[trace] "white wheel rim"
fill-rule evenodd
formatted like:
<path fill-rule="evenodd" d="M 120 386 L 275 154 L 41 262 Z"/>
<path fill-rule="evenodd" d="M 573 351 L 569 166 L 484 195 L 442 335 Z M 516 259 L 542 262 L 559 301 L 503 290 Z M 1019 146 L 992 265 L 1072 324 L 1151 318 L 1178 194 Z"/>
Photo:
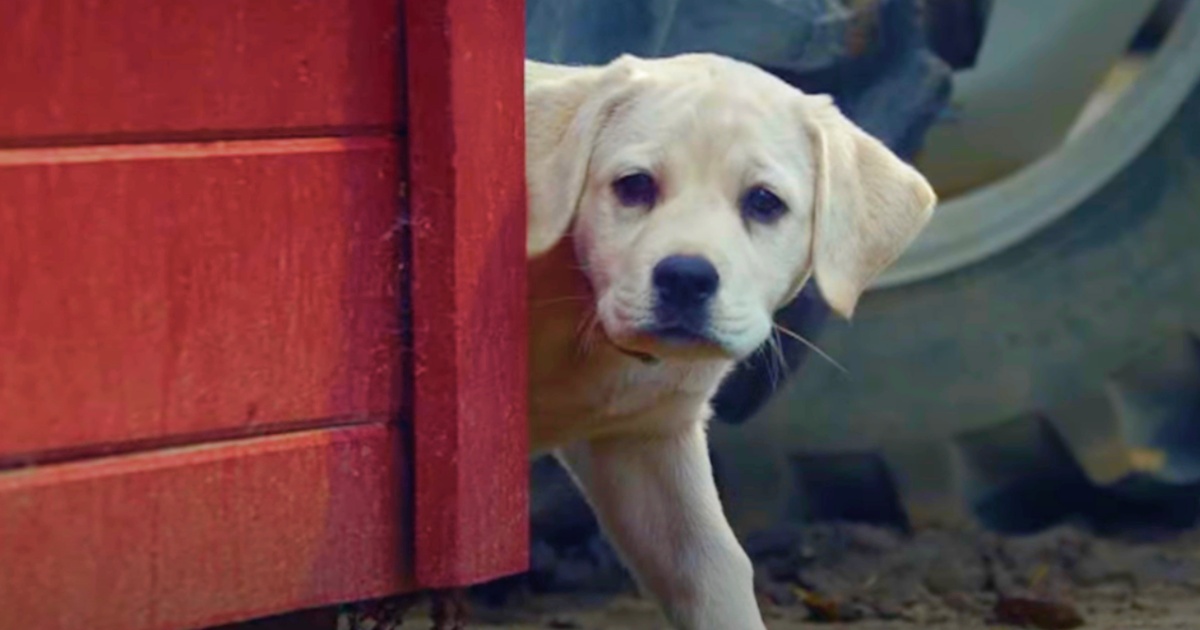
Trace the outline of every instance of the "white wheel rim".
<path fill-rule="evenodd" d="M 941 204 L 929 226 L 906 253 L 872 284 L 872 289 L 895 287 L 939 276 L 982 260 L 1015 245 L 1066 215 L 1110 180 L 1143 151 L 1171 119 L 1200 77 L 1200 1 L 1187 2 L 1165 42 L 1136 80 L 1103 117 L 1079 135 L 1011 175 Z"/>

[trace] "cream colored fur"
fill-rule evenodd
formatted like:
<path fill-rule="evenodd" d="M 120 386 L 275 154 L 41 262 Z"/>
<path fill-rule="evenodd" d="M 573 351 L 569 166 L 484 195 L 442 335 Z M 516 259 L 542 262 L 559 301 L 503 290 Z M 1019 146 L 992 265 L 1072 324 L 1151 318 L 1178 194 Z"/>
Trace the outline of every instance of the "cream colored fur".
<path fill-rule="evenodd" d="M 553 451 L 574 475 L 607 533 L 644 590 L 658 600 L 675 628 L 733 630 L 764 628 L 753 591 L 751 565 L 723 515 L 709 464 L 705 432 L 710 398 L 732 365 L 761 347 L 772 331 L 772 313 L 788 302 L 811 276 L 834 310 L 848 317 L 865 286 L 900 254 L 930 218 L 936 197 L 923 177 L 842 116 L 828 97 L 807 95 L 752 66 L 714 55 L 696 54 L 656 60 L 624 57 L 604 67 L 569 68 L 526 61 L 527 173 L 529 192 L 531 439 L 535 452 Z M 706 257 L 720 273 L 720 286 L 711 306 L 712 344 L 665 343 L 641 332 L 654 313 L 650 271 L 661 258 L 679 254 Z M 613 181 L 633 170 L 652 172 L 661 187 L 661 198 L 651 210 L 622 207 L 612 192 Z M 773 224 L 749 223 L 738 210 L 743 191 L 754 185 L 769 187 L 790 209 Z"/>

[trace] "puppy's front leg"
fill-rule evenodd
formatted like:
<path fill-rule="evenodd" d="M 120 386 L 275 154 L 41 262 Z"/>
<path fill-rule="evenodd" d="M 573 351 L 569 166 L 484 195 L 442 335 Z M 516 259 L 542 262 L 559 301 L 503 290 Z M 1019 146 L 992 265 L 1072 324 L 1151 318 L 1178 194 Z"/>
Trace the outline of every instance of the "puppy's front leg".
<path fill-rule="evenodd" d="M 689 630 L 757 630 L 765 628 L 753 591 L 753 568 L 725 518 L 719 500 L 708 455 L 703 424 L 698 421 L 677 434 L 613 437 L 578 443 L 558 453 L 583 490 L 608 536 L 642 587 L 660 602 L 673 626 Z"/>

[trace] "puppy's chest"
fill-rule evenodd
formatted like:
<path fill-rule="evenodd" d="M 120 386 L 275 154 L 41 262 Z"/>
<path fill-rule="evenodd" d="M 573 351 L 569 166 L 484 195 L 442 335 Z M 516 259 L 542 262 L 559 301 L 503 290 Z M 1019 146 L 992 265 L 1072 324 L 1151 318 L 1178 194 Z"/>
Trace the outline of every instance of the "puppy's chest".
<path fill-rule="evenodd" d="M 707 403 L 728 368 L 721 363 L 666 362 L 648 365 L 605 347 L 584 357 L 576 353 L 551 365 L 535 366 L 531 378 L 530 403 L 530 429 L 535 448 L 548 448 L 579 439 L 626 430 L 668 430 L 674 426 L 696 421 L 705 412 Z"/>

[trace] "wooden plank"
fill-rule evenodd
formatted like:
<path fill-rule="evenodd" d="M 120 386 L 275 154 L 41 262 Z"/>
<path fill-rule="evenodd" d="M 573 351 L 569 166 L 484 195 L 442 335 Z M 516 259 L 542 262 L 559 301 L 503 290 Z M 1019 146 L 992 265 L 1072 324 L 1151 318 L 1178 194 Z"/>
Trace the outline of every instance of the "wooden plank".
<path fill-rule="evenodd" d="M 391 237 L 398 214 L 398 146 L 385 139 L 315 139 L 0 151 L 0 419 L 0 465 L 46 457 L 77 456 L 131 441 L 142 447 L 277 429 L 280 424 L 304 425 L 392 415 L 399 407 L 400 350 L 397 307 L 399 239 Z"/>
<path fill-rule="evenodd" d="M 0 146 L 24 145 L 32 141 L 72 144 L 97 136 L 145 136 L 246 137 L 248 131 L 279 133 L 288 129 L 375 125 L 391 126 L 402 120 L 400 83 L 401 53 L 399 3 L 394 0 L 198 0 L 170 2 L 155 0 L 27 0 L 4 3 L 0 18 Z"/>
<path fill-rule="evenodd" d="M 411 210 L 413 221 L 413 267 L 415 503 L 416 576 L 420 584 L 433 587 L 470 583 L 525 569 L 527 562 L 527 494 L 525 224 L 523 117 L 523 3 L 518 0 L 410 0 L 406 5 L 410 147 Z"/>
<path fill-rule="evenodd" d="M 291 610 L 400 592 L 412 586 L 406 556 L 408 506 L 402 490 L 408 468 L 401 459 L 398 430 L 377 424 L 340 429 L 331 429 L 161 451 L 0 473 L 0 629 L 172 630 L 202 627 Z"/>

